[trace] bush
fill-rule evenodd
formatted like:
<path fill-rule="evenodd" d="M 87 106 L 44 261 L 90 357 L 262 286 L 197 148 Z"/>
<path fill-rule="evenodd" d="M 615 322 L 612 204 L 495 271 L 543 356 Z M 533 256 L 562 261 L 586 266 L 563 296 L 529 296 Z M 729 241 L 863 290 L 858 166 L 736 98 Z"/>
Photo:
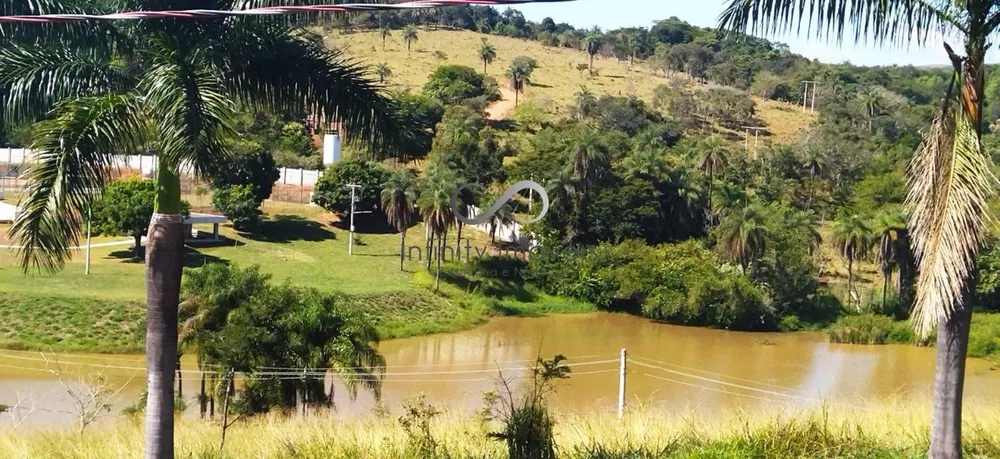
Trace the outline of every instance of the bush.
<path fill-rule="evenodd" d="M 337 163 L 328 168 L 318 181 L 314 189 L 313 202 L 329 211 L 336 212 L 342 215 L 350 211 L 351 189 L 346 186 L 350 184 L 362 185 L 355 193 L 357 201 L 354 207 L 358 210 L 370 210 L 378 208 L 382 188 L 391 176 L 391 172 L 377 163 L 356 159 L 348 159 Z"/>
<path fill-rule="evenodd" d="M 261 212 L 259 208 L 260 203 L 255 198 L 253 185 L 238 185 L 216 189 L 213 193 L 212 202 L 213 206 L 229 218 L 235 229 L 244 230 L 252 228 L 259 223 Z"/>
<path fill-rule="evenodd" d="M 602 244 L 590 249 L 573 249 L 549 244 L 532 257 L 529 263 L 528 278 L 550 294 L 570 296 L 593 304 L 602 309 L 623 310 L 639 313 L 648 318 L 683 324 L 712 326 L 745 330 L 772 330 L 777 328 L 777 318 L 771 307 L 769 297 L 759 288 L 739 273 L 722 271 L 713 253 L 696 241 L 649 246 L 639 240 L 628 240 L 618 245 Z"/>
<path fill-rule="evenodd" d="M 255 199 L 259 204 L 270 197 L 274 184 L 280 176 L 274 157 L 259 144 L 252 141 L 241 140 L 234 142 L 230 145 L 231 154 L 224 164 L 213 165 L 207 175 L 211 177 L 213 187 L 219 189 L 237 185 L 251 185 Z"/>
<path fill-rule="evenodd" d="M 430 75 L 429 80 L 424 86 L 423 90 L 424 94 L 436 98 L 446 105 L 453 105 L 467 99 L 485 95 L 489 100 L 495 100 L 498 96 L 495 86 L 491 88 L 484 76 L 470 67 L 458 65 L 444 65 L 439 67 Z"/>
<path fill-rule="evenodd" d="M 837 343 L 864 344 L 912 343 L 917 340 L 908 322 L 897 322 L 888 317 L 874 314 L 862 314 L 842 317 L 827 329 L 827 333 L 831 342 Z"/>
<path fill-rule="evenodd" d="M 133 237 L 135 241 L 135 254 L 138 259 L 144 255 L 140 239 L 148 233 L 148 226 L 153 214 L 156 191 L 156 186 L 153 181 L 138 179 L 129 179 L 113 182 L 107 187 L 102 198 L 94 203 L 92 210 L 92 217 L 93 233 L 98 234 Z M 188 214 L 189 204 L 185 201 L 181 202 L 181 214 Z"/>

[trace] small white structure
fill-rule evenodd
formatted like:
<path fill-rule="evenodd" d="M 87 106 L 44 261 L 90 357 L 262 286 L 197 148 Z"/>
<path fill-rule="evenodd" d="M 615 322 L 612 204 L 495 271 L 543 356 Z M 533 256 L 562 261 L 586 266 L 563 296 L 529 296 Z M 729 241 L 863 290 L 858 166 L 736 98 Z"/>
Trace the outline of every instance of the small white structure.
<path fill-rule="evenodd" d="M 337 134 L 325 134 L 323 141 L 323 162 L 324 166 L 328 166 L 341 160 L 342 149 L 340 136 Z"/>
<path fill-rule="evenodd" d="M 13 205 L 2 202 L 0 202 L 0 223 L 9 223 L 13 222 L 17 209 L 17 207 Z"/>
<path fill-rule="evenodd" d="M 193 212 L 183 220 L 185 233 L 192 239 L 197 239 L 197 231 L 193 229 L 193 225 L 198 224 L 213 224 L 213 240 L 218 241 L 219 239 L 219 225 L 226 222 L 227 218 L 223 216 Z"/>

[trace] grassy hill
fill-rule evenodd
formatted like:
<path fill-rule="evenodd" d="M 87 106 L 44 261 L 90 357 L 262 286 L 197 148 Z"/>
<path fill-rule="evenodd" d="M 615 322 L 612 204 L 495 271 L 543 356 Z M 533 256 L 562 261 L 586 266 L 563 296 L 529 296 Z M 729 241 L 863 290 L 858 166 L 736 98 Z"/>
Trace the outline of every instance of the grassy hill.
<path fill-rule="evenodd" d="M 536 41 L 481 34 L 468 31 L 440 30 L 420 30 L 417 41 L 409 52 L 397 29 L 386 41 L 384 50 L 380 33 L 376 31 L 349 33 L 334 30 L 325 36 L 327 46 L 342 50 L 348 55 L 372 66 L 386 62 L 393 74 L 386 83 L 395 90 L 419 91 L 430 75 L 441 64 L 461 64 L 482 71 L 483 65 L 477 56 L 481 40 L 485 38 L 496 48 L 498 58 L 487 67 L 487 74 L 496 78 L 503 85 L 503 75 L 513 59 L 520 56 L 528 56 L 536 59 L 540 66 L 532 75 L 532 85 L 526 88 L 521 100 L 529 101 L 550 114 L 564 114 L 581 87 L 585 86 L 596 95 L 635 96 L 649 101 L 655 87 L 668 83 L 668 78 L 638 62 L 633 65 L 621 64 L 615 59 L 594 59 L 595 75 L 577 69 L 578 65 L 589 63 L 589 57 L 585 52 L 574 49 L 547 47 Z M 794 105 L 754 98 L 758 116 L 772 134 L 768 140 L 783 144 L 793 142 L 815 118 L 815 114 L 805 113 Z"/>

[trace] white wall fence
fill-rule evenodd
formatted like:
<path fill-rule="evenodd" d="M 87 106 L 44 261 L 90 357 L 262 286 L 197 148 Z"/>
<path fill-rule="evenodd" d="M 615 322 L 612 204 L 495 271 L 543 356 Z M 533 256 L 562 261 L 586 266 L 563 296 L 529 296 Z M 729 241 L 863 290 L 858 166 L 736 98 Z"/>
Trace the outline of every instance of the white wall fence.
<path fill-rule="evenodd" d="M 323 171 L 288 168 L 279 168 L 280 176 L 276 183 L 288 185 L 307 186 L 315 186 Z M 133 155 L 116 158 L 115 167 L 140 171 L 143 175 L 148 176 L 153 174 L 158 164 L 158 157 L 150 155 Z M 13 165 L 19 165 L 31 163 L 31 150 L 18 148 L 0 148 L 0 164 Z M 183 173 L 190 173 L 193 169 L 189 164 L 181 167 Z M 0 176 L 10 169 L 10 175 L 15 175 L 14 169 L 9 168 L 0 168 Z M 19 168 L 17 174 L 23 173 L 23 168 Z"/>
<path fill-rule="evenodd" d="M 532 238 L 530 233 L 522 231 L 521 225 L 516 221 L 506 225 L 498 225 L 496 229 L 496 240 L 504 242 L 513 243 L 526 248 L 531 248 L 537 245 L 536 241 Z M 478 225 L 467 225 L 478 231 L 489 234 L 492 226 L 490 222 L 486 222 Z M 469 206 L 468 211 L 468 216 L 473 219 L 481 213 L 481 209 L 475 206 Z"/>

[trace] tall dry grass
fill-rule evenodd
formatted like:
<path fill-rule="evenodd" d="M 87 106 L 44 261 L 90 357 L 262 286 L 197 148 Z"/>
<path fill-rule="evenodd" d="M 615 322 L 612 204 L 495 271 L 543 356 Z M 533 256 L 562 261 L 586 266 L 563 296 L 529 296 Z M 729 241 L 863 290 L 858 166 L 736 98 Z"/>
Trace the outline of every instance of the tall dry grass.
<path fill-rule="evenodd" d="M 620 422 L 613 414 L 569 415 L 558 417 L 555 430 L 558 456 L 577 458 L 630 458 L 634 457 L 729 458 L 842 457 L 905 458 L 925 456 L 930 411 L 927 405 L 901 401 L 872 404 L 867 410 L 837 406 L 817 407 L 794 411 L 754 412 L 735 411 L 708 417 L 695 412 L 665 413 L 638 406 Z M 219 427 L 215 423 L 185 420 L 178 422 L 176 438 L 177 457 L 222 458 L 402 458 L 407 457 L 407 436 L 394 417 L 372 417 L 343 421 L 325 413 L 303 419 L 269 416 L 238 423 L 228 431 L 225 449 L 219 450 Z M 0 433 L 0 458 L 129 458 L 142 456 L 143 436 L 140 422 L 125 422 L 80 433 L 64 431 L 50 432 L 7 431 Z M 497 426 L 485 426 L 473 416 L 448 413 L 433 419 L 432 430 L 439 458 L 501 458 L 506 456 L 502 443 L 488 439 L 486 433 Z M 967 458 L 1000 458 L 1000 401 L 988 403 L 967 403 L 965 442 Z"/>

